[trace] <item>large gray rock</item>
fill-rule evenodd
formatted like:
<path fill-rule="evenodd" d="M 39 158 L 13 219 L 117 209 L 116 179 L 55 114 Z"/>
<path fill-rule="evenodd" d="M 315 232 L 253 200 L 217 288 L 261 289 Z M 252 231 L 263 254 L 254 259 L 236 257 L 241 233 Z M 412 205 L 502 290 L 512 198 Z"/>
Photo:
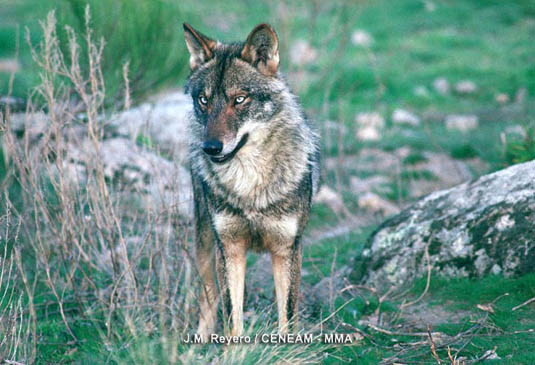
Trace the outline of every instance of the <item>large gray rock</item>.
<path fill-rule="evenodd" d="M 179 213 L 186 218 L 193 218 L 193 201 L 191 180 L 189 171 L 179 164 L 164 158 L 154 152 L 138 146 L 132 140 L 124 138 L 112 138 L 101 141 L 96 155 L 92 142 L 86 138 L 77 144 L 72 144 L 68 146 L 66 158 L 63 168 L 67 179 L 76 184 L 85 184 L 87 177 L 87 166 L 93 163 L 95 157 L 100 161 L 105 178 L 116 187 L 121 193 L 130 193 L 134 196 L 141 199 L 146 208 L 159 210 L 163 207 L 171 205 L 176 207 Z"/>
<path fill-rule="evenodd" d="M 151 102 L 144 103 L 139 106 L 120 113 L 111 118 L 108 128 L 115 136 L 127 137 L 133 140 L 141 137 L 147 138 L 158 147 L 161 151 L 170 155 L 176 161 L 183 163 L 187 159 L 188 139 L 187 127 L 189 122 L 189 115 L 192 111 L 192 106 L 191 97 L 179 90 L 171 92 L 156 98 Z"/>
<path fill-rule="evenodd" d="M 384 222 L 369 239 L 368 246 L 356 260 L 351 276 L 352 280 L 385 290 L 392 286 L 399 286 L 425 274 L 428 268 L 425 252 L 429 252 L 429 262 L 435 273 L 452 277 L 472 277 L 490 274 L 516 275 L 535 271 L 535 160 L 527 163 L 516 165 L 495 173 L 484 176 L 473 182 L 467 182 L 450 189 L 430 194 L 399 214 Z"/>

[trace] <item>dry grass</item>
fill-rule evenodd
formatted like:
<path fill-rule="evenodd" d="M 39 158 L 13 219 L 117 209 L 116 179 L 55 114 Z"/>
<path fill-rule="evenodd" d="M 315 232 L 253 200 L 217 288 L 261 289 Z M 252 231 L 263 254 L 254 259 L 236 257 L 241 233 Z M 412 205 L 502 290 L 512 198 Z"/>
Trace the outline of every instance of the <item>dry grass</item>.
<path fill-rule="evenodd" d="M 28 106 L 26 122 L 31 124 L 37 112 L 47 110 L 47 128 L 41 139 L 33 141 L 27 133 L 20 142 L 11 131 L 8 114 L 3 143 L 10 165 L 9 177 L 21 185 L 20 203 L 14 202 L 7 193 L 2 209 L 10 213 L 5 217 L 19 223 L 16 237 L 12 237 L 13 249 L 10 257 L 6 245 L 2 265 L 1 292 L 8 302 L 1 302 L 2 330 L 0 358 L 17 358 L 22 332 L 21 294 L 12 287 L 15 266 L 20 274 L 18 284 L 23 283 L 25 314 L 30 322 L 29 353 L 21 357 L 31 364 L 37 359 L 38 322 L 45 319 L 53 308 L 58 310 L 65 329 L 75 344 L 79 341 L 73 326 L 74 318 L 80 316 L 93 322 L 104 340 L 109 342 L 139 336 L 144 329 L 150 332 L 157 328 L 164 333 L 185 331 L 191 322 L 195 287 L 186 242 L 188 234 L 179 220 L 176 206 L 164 203 L 158 211 L 127 208 L 121 195 L 106 178 L 99 152 L 103 135 L 102 122 L 105 112 L 103 105 L 106 90 L 100 67 L 104 41 L 92 39 L 89 10 L 86 8 L 86 33 L 81 41 L 71 28 L 66 28 L 70 53 L 67 58 L 61 51 L 57 33 L 55 14 L 51 12 L 42 24 L 43 40 L 39 46 L 32 46 L 33 58 L 40 68 L 41 83 L 32 96 L 32 103 Z M 84 159 L 84 171 L 73 170 L 69 162 L 70 147 L 79 144 L 84 137 L 91 142 Z M 79 55 L 80 42 L 85 42 L 86 55 Z M 80 59 L 87 59 L 88 65 L 80 65 Z M 129 104 L 129 96 L 125 96 L 125 105 Z M 123 73 L 127 81 L 127 65 Z"/>
<path fill-rule="evenodd" d="M 16 287 L 17 277 L 17 270 L 14 257 L 8 254 L 8 245 L 5 244 L 0 255 L 0 363 L 11 363 L 16 364 L 18 359 L 26 358 L 27 345 L 27 316 L 24 312 L 22 301 L 22 292 Z M 7 242 L 10 237 L 17 237 L 19 225 L 12 221 L 12 217 L 8 209 L 5 215 L 0 217 L 0 225 L 3 229 L 0 233 L 0 240 Z"/>
<path fill-rule="evenodd" d="M 101 68 L 104 41 L 93 39 L 89 9 L 87 7 L 85 34 L 81 37 L 70 28 L 66 27 L 69 55 L 64 54 L 59 40 L 54 11 L 41 24 L 44 38 L 39 45 L 30 45 L 34 60 L 40 68 L 41 83 L 34 91 L 26 113 L 27 128 L 40 115 L 45 115 L 47 124 L 43 135 L 37 138 L 26 132 L 21 140 L 12 131 L 8 111 L 4 130 L 3 147 L 9 164 L 5 186 L 20 185 L 20 194 L 17 198 L 6 192 L 1 209 L 7 212 L 4 221 L 17 222 L 15 235 L 11 224 L 1 224 L 11 230 L 4 235 L 12 245 L 6 247 L 1 265 L 0 298 L 0 322 L 0 359 L 30 363 L 46 360 L 40 352 L 43 341 L 42 326 L 50 320 L 58 322 L 64 343 L 57 344 L 73 351 L 87 339 L 81 338 L 80 322 L 89 323 L 92 331 L 97 333 L 104 354 L 94 354 L 97 359 L 107 358 L 117 362 L 149 363 L 157 358 L 166 363 L 212 360 L 217 363 L 249 362 L 268 363 L 275 359 L 300 363 L 316 362 L 321 351 L 312 351 L 309 345 L 288 347 L 253 345 L 228 348 L 221 346 L 208 348 L 180 346 L 180 339 L 196 326 L 198 285 L 189 247 L 190 225 L 180 217 L 174 199 L 162 203 L 156 208 L 135 203 L 106 173 L 100 150 L 109 113 L 104 107 L 106 89 Z M 83 167 L 73 165 L 71 159 L 73 147 L 84 145 Z M 123 76 L 128 91 L 128 65 L 124 65 Z M 128 94 L 124 96 L 124 107 L 129 108 L 131 98 Z M 268 331 L 268 327 L 252 324 L 251 328 Z M 87 54 L 80 54 L 80 49 L 87 49 Z"/>

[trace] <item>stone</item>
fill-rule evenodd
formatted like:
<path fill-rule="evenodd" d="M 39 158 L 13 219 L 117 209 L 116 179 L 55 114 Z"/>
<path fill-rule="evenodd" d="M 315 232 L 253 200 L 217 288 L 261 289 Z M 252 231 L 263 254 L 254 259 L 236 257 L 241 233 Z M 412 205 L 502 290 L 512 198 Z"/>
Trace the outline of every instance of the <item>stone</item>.
<path fill-rule="evenodd" d="M 369 46 L 373 43 L 373 39 L 371 35 L 366 31 L 361 29 L 357 29 L 352 33 L 351 37 L 351 41 L 353 45 L 368 47 Z"/>
<path fill-rule="evenodd" d="M 425 7 L 426 11 L 430 12 L 434 12 L 436 9 L 436 4 L 432 1 L 428 0 L 424 0 Z"/>
<path fill-rule="evenodd" d="M 188 132 L 189 116 L 192 111 L 192 106 L 191 97 L 178 90 L 160 96 L 151 102 L 147 102 L 142 104 L 137 107 L 124 111 L 112 117 L 107 127 L 108 133 L 115 137 L 125 137 L 135 140 L 140 137 L 145 137 L 158 146 L 159 149 L 172 157 L 179 162 L 185 162 L 187 158 L 188 142 Z"/>
<path fill-rule="evenodd" d="M 434 80 L 433 85 L 434 89 L 440 94 L 443 95 L 447 95 L 450 91 L 450 85 L 447 79 L 443 77 L 441 77 Z"/>
<path fill-rule="evenodd" d="M 343 123 L 334 121 L 327 120 L 324 124 L 324 128 L 331 133 L 335 135 L 339 133 L 343 134 L 343 135 L 347 133 L 347 129 L 345 125 Z"/>
<path fill-rule="evenodd" d="M 113 138 L 101 141 L 97 154 L 91 141 L 87 139 L 75 144 L 71 143 L 68 147 L 64 167 L 65 176 L 72 182 L 78 184 L 84 184 L 87 177 L 87 168 L 96 159 L 102 163 L 103 172 L 107 180 L 119 191 L 131 193 L 142 198 L 147 208 L 157 209 L 168 204 L 177 206 L 179 214 L 187 218 L 193 218 L 193 197 L 190 174 L 185 168 L 158 155 L 154 152 L 139 147 L 132 140 L 124 138 Z"/>
<path fill-rule="evenodd" d="M 305 39 L 300 39 L 295 41 L 295 42 L 290 49 L 290 59 L 291 63 L 297 66 L 301 66 L 312 63 L 317 59 L 318 55 L 318 51 L 310 45 Z"/>
<path fill-rule="evenodd" d="M 472 81 L 468 80 L 464 80 L 457 82 L 455 85 L 455 91 L 460 94 L 470 94 L 474 93 L 477 89 L 477 88 L 476 84 Z"/>
<path fill-rule="evenodd" d="M 11 96 L 0 96 L 0 111 L 1 113 L 2 111 L 5 116 L 5 112 L 9 106 L 10 113 L 15 113 L 24 111 L 26 106 L 26 102 L 25 99 L 19 97 Z"/>
<path fill-rule="evenodd" d="M 524 103 L 525 100 L 527 95 L 527 88 L 523 87 L 518 89 L 515 95 L 515 103 L 520 104 Z"/>
<path fill-rule="evenodd" d="M 361 178 L 354 176 L 350 176 L 350 184 L 351 192 L 356 195 L 371 192 L 385 193 L 390 192 L 391 189 L 387 186 L 390 184 L 390 180 L 388 177 L 381 175 L 378 175 L 367 178 Z"/>
<path fill-rule="evenodd" d="M 500 93 L 495 96 L 496 103 L 497 102 L 502 105 L 508 103 L 510 100 L 508 95 L 504 93 Z"/>
<path fill-rule="evenodd" d="M 357 139 L 365 141 L 375 141 L 379 140 L 381 136 L 380 131 L 384 126 L 385 122 L 383 117 L 379 113 L 375 112 L 368 113 L 360 113 L 356 115 L 355 120 L 357 124 L 357 128 L 356 135 Z"/>
<path fill-rule="evenodd" d="M 520 125 L 516 124 L 517 125 L 512 125 L 505 128 L 504 132 L 507 137 L 515 137 L 526 138 L 527 134 L 526 128 Z"/>
<path fill-rule="evenodd" d="M 28 134 L 29 141 L 33 141 L 39 138 L 49 129 L 50 121 L 48 115 L 42 112 L 28 113 L 17 113 L 11 114 L 9 119 L 11 130 L 17 135 L 23 136 L 21 135 Z"/>
<path fill-rule="evenodd" d="M 383 223 L 371 236 L 363 253 L 356 257 L 351 275 L 352 280 L 382 290 L 387 290 L 392 286 L 400 286 L 426 274 L 430 264 L 434 273 L 448 277 L 478 277 L 494 273 L 508 276 L 525 274 L 535 270 L 535 165 L 535 160 L 483 176 L 476 181 L 466 182 L 450 189 L 432 193 Z M 430 262 L 425 259 L 427 250 Z"/>
<path fill-rule="evenodd" d="M 343 212 L 344 208 L 344 204 L 341 195 L 336 192 L 330 188 L 326 185 L 322 185 L 319 190 L 314 197 L 313 200 L 314 203 L 323 203 L 329 206 L 334 212 L 339 213 Z"/>
<path fill-rule="evenodd" d="M 366 141 L 376 141 L 380 140 L 381 136 L 379 131 L 377 128 L 369 126 L 365 126 L 367 127 L 362 127 L 357 130 L 356 136 L 359 140 Z"/>
<path fill-rule="evenodd" d="M 420 86 L 416 86 L 413 90 L 413 94 L 420 97 L 425 97 L 425 98 L 429 97 L 429 93 L 428 89 L 424 86 L 422 85 L 418 85 Z"/>
<path fill-rule="evenodd" d="M 20 71 L 20 65 L 16 58 L 6 58 L 4 59 L 0 59 L 0 73 L 5 73 L 9 74 L 14 73 Z"/>
<path fill-rule="evenodd" d="M 450 130 L 457 130 L 466 133 L 478 127 L 478 117 L 475 115 L 460 115 L 454 114 L 456 115 L 450 115 L 446 116 L 445 121 L 446 128 Z"/>
<path fill-rule="evenodd" d="M 399 213 L 399 208 L 394 204 L 382 198 L 378 195 L 372 192 L 368 192 L 363 194 L 358 197 L 358 203 L 359 207 L 368 210 L 373 213 L 381 213 L 386 216 L 387 216 Z"/>
<path fill-rule="evenodd" d="M 395 109 L 393 113 L 392 114 L 392 122 L 396 124 L 407 124 L 413 126 L 418 126 L 420 123 L 420 118 L 414 114 L 404 109 Z"/>

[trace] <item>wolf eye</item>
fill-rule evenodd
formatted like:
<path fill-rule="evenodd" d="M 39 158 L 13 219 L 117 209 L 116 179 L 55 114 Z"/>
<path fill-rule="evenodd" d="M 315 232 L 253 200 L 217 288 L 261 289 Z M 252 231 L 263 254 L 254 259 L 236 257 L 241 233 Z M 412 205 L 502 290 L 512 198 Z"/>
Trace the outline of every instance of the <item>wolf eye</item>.
<path fill-rule="evenodd" d="M 240 104 L 244 102 L 246 98 L 246 97 L 242 95 L 235 97 L 235 104 Z"/>
<path fill-rule="evenodd" d="M 200 104 L 205 105 L 209 102 L 208 101 L 206 97 L 204 96 L 200 96 L 199 99 Z"/>

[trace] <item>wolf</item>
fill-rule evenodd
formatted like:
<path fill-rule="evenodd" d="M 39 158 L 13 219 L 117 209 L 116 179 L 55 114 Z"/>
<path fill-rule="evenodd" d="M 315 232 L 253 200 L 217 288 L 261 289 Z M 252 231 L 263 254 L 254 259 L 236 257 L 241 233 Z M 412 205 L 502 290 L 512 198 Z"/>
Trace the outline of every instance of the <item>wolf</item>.
<path fill-rule="evenodd" d="M 246 261 L 246 250 L 268 251 L 271 255 L 278 316 L 278 329 L 282 334 L 294 329 L 297 317 L 302 255 L 302 235 L 308 220 L 313 195 L 317 190 L 319 175 L 319 136 L 305 114 L 279 71 L 279 40 L 274 30 L 269 24 L 259 24 L 250 33 L 244 42 L 224 43 L 211 39 L 184 22 L 185 39 L 189 55 L 190 73 L 186 82 L 186 92 L 192 96 L 193 108 L 190 129 L 189 161 L 193 185 L 196 245 L 196 263 L 202 283 L 198 334 L 206 336 L 215 333 L 219 301 L 222 305 L 226 333 L 237 336 L 242 335 Z"/>

